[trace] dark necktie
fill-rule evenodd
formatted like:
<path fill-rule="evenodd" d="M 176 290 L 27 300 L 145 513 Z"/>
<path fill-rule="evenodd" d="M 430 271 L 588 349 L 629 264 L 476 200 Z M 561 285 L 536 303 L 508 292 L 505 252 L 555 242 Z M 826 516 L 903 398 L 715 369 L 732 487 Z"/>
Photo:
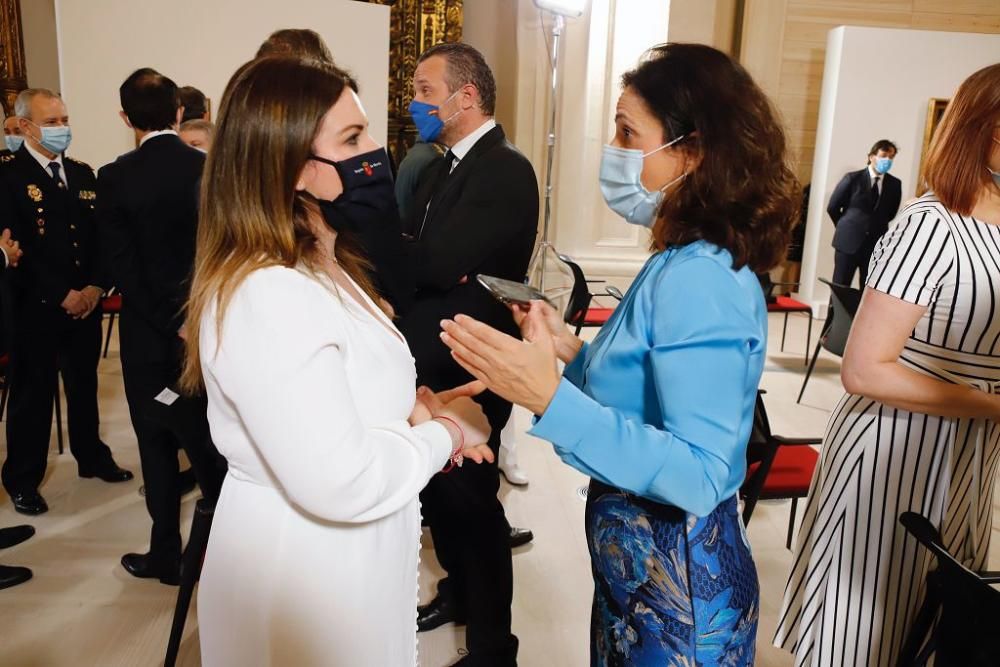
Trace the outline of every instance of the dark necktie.
<path fill-rule="evenodd" d="M 877 208 L 880 198 L 879 183 L 881 176 L 876 176 L 872 183 L 871 193 L 873 202 L 873 209 Z"/>
<path fill-rule="evenodd" d="M 52 174 L 52 178 L 59 188 L 65 189 L 65 184 L 60 176 L 60 171 L 61 165 L 55 161 L 51 161 L 48 166 Z"/>
<path fill-rule="evenodd" d="M 435 177 L 434 183 L 429 201 L 420 227 L 417 231 L 416 238 L 421 238 L 430 211 L 445 185 L 452 170 L 452 165 L 456 157 L 454 153 L 449 149 L 444 156 L 443 160 Z"/>

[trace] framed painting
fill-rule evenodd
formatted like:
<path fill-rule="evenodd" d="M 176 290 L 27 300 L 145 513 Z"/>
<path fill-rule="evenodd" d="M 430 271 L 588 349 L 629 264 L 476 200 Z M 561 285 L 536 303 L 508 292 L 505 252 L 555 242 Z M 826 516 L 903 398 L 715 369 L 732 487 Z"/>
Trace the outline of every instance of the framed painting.
<path fill-rule="evenodd" d="M 948 99 L 940 98 L 931 98 L 928 103 L 924 132 L 920 160 L 920 168 L 919 175 L 923 174 L 924 166 L 934 134 L 940 124 L 949 101 Z M 918 176 L 916 196 L 923 194 L 922 177 Z"/>

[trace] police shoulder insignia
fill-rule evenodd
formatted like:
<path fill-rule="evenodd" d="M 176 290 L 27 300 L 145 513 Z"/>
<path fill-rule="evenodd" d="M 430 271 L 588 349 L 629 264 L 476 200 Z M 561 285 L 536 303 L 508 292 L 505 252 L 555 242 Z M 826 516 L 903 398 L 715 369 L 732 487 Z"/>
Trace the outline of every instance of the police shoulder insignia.
<path fill-rule="evenodd" d="M 92 167 L 88 164 L 82 161 L 68 156 L 64 156 L 64 159 L 86 168 L 89 170 L 93 171 Z"/>
<path fill-rule="evenodd" d="M 11 161 L 15 159 L 16 155 L 12 153 L 11 154 L 7 154 L 0 156 L 0 163 L 6 163 Z"/>

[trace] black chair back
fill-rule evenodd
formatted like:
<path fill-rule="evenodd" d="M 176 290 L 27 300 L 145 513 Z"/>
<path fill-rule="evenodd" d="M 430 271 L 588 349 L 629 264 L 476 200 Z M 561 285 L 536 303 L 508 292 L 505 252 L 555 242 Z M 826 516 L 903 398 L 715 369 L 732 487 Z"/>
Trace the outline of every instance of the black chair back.
<path fill-rule="evenodd" d="M 592 298 L 587 281 L 581 267 L 566 255 L 559 254 L 558 258 L 570 268 L 573 278 L 573 284 L 564 315 L 564 321 L 571 326 L 577 327 L 577 334 L 582 326 L 591 303 Z"/>
<path fill-rule="evenodd" d="M 835 355 L 842 357 L 844 353 L 851 328 L 861 300 L 862 293 L 859 289 L 834 283 L 819 277 L 820 282 L 825 284 L 831 289 L 831 299 L 830 312 L 824 325 L 824 329 L 820 340 L 823 348 Z"/>
<path fill-rule="evenodd" d="M 998 576 L 984 577 L 966 568 L 950 554 L 943 544 L 939 532 L 927 518 L 914 512 L 904 512 L 898 520 L 911 535 L 933 554 L 938 567 L 928 574 L 927 599 L 912 626 L 900 657 L 899 666 L 926 665 L 932 653 L 936 665 L 961 665 L 966 667 L 995 666 L 1000 662 L 1000 644 L 995 636 L 1000 623 L 1000 591 L 994 589 L 988 584 L 997 582 Z M 917 653 L 926 640 L 924 651 Z"/>
<path fill-rule="evenodd" d="M 746 457 L 748 474 L 740 488 L 740 495 L 744 502 L 743 517 L 744 526 L 748 524 L 774 461 L 779 443 L 773 436 L 762 397 L 762 391 L 757 392 L 751 435 L 747 444 Z"/>

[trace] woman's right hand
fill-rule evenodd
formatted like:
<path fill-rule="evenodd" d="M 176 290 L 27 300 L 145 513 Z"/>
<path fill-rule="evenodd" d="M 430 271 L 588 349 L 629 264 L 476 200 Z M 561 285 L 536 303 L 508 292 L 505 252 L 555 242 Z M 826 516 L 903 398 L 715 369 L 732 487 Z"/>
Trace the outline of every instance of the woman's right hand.
<path fill-rule="evenodd" d="M 528 307 L 520 304 L 513 304 L 511 308 L 515 321 L 521 330 L 522 336 L 527 338 L 529 325 L 527 319 L 528 314 L 532 309 L 540 313 L 548 331 L 552 337 L 556 353 L 560 360 L 568 364 L 574 359 L 582 347 L 583 341 L 569 331 L 562 317 L 554 307 L 545 301 L 533 300 Z"/>
<path fill-rule="evenodd" d="M 457 443 L 464 440 L 463 457 L 471 459 L 478 464 L 484 461 L 491 463 L 495 460 L 494 454 L 487 444 L 491 433 L 491 428 L 480 406 L 471 397 L 484 391 L 485 387 L 479 382 L 472 382 L 450 390 L 436 393 L 424 386 L 417 389 L 418 403 L 423 405 L 429 412 L 433 418 L 445 417 L 439 421 L 453 434 L 453 441 Z M 461 431 L 460 435 L 453 433 L 455 423 Z"/>

